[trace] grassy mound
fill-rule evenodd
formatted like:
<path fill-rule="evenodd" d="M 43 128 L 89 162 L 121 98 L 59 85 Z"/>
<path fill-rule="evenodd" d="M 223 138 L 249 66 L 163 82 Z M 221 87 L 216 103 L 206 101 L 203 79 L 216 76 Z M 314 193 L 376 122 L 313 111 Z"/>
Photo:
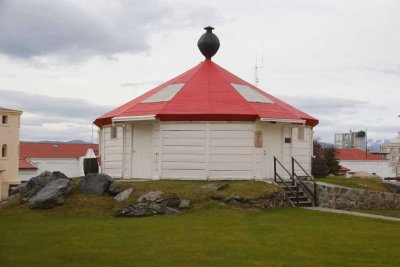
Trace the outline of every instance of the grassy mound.
<path fill-rule="evenodd" d="M 347 178 L 339 176 L 333 176 L 335 177 L 318 178 L 316 181 L 334 184 L 351 188 L 367 190 L 371 191 L 386 192 L 392 192 L 383 184 L 381 179 L 369 178 L 356 178 L 358 177 Z"/>
<path fill-rule="evenodd" d="M 220 183 L 228 183 L 229 187 L 221 191 L 218 191 L 218 195 L 228 196 L 239 195 L 246 197 L 254 197 L 266 195 L 283 189 L 275 185 L 259 181 L 218 181 L 214 182 L 198 181 L 184 181 L 168 180 L 146 181 L 132 182 L 120 181 L 119 186 L 124 189 L 133 188 L 133 192 L 128 199 L 122 202 L 114 201 L 111 196 L 92 196 L 79 193 L 78 188 L 79 178 L 72 180 L 73 188 L 71 194 L 67 197 L 64 205 L 48 210 L 36 210 L 30 211 L 27 205 L 20 205 L 18 197 L 3 209 L 16 208 L 26 210 L 26 212 L 42 213 L 51 216 L 112 216 L 116 211 L 122 207 L 135 202 L 142 195 L 151 191 L 160 191 L 177 195 L 181 198 L 191 200 L 192 210 L 196 210 L 216 206 L 222 205 L 221 203 L 211 200 L 209 197 L 217 193 L 215 191 L 201 188 L 201 186 L 211 183 L 219 184 Z"/>

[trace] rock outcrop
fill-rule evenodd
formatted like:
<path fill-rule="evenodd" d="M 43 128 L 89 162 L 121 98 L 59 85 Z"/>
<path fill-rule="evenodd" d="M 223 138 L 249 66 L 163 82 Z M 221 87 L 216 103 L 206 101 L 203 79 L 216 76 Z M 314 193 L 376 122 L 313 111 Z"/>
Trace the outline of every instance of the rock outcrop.
<path fill-rule="evenodd" d="M 122 192 L 123 191 L 125 190 L 121 187 L 120 183 L 116 182 L 117 181 L 112 181 L 110 185 L 108 190 L 108 194 L 112 195 L 110 196 L 115 196 Z"/>
<path fill-rule="evenodd" d="M 116 214 L 116 216 L 121 217 L 138 217 L 158 215 L 180 215 L 183 213 L 178 209 L 182 209 L 190 207 L 190 201 L 185 199 L 181 199 L 174 194 L 165 194 L 160 191 L 153 191 L 139 197 L 137 203 L 121 208 Z"/>
<path fill-rule="evenodd" d="M 69 179 L 62 178 L 53 181 L 49 183 L 45 186 L 36 194 L 31 198 L 30 198 L 28 203 L 30 208 L 47 209 L 64 204 L 65 197 L 71 192 L 72 187 Z"/>
<path fill-rule="evenodd" d="M 112 182 L 112 178 L 108 175 L 102 173 L 98 174 L 94 173 L 88 173 L 85 177 L 80 180 L 78 189 L 81 193 L 91 195 L 103 195 L 107 193 Z"/>
<path fill-rule="evenodd" d="M 119 202 L 123 201 L 128 199 L 130 195 L 133 191 L 133 188 L 128 188 L 130 189 L 127 189 L 121 192 L 112 198 L 115 200 Z"/>
<path fill-rule="evenodd" d="M 238 206 L 245 208 L 255 208 L 262 209 L 282 207 L 291 207 L 290 203 L 284 191 L 274 191 L 274 192 L 267 194 L 255 197 L 245 197 L 237 194 L 232 196 L 215 195 L 211 196 L 211 199 L 223 202 L 223 203 Z"/>
<path fill-rule="evenodd" d="M 37 176 L 30 179 L 26 184 L 26 185 L 20 188 L 19 191 L 21 197 L 21 201 L 22 203 L 26 203 L 31 198 L 34 196 L 42 189 L 48 184 L 53 181 L 60 179 L 69 179 L 66 175 L 60 172 L 52 172 L 47 171 L 43 172 Z"/>

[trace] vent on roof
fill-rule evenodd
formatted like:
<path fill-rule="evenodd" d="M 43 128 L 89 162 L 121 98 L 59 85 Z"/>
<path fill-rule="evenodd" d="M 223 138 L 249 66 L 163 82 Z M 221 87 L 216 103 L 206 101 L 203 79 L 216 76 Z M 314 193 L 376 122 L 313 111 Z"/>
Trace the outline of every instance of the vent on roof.
<path fill-rule="evenodd" d="M 247 85 L 244 85 L 232 83 L 231 84 L 241 95 L 244 98 L 248 101 L 251 102 L 270 103 L 274 103 L 272 100 L 261 94 Z"/>
<path fill-rule="evenodd" d="M 146 99 L 141 102 L 142 103 L 146 103 L 159 102 L 168 101 L 172 99 L 179 91 L 185 84 L 186 83 L 179 83 L 175 84 L 171 84 L 167 86 L 158 92 Z"/>

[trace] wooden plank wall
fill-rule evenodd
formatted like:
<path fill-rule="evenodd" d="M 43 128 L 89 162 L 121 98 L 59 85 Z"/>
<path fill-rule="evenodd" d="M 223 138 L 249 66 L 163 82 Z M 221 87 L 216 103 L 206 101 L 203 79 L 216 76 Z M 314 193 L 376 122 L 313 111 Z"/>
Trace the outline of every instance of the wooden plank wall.
<path fill-rule="evenodd" d="M 187 178 L 196 179 L 246 179 L 253 178 L 254 174 L 254 123 L 177 123 L 169 124 L 165 123 L 161 125 L 162 131 L 162 172 L 161 176 L 164 178 L 179 178 L 183 179 Z"/>
<path fill-rule="evenodd" d="M 261 130 L 265 136 L 268 129 L 265 124 L 249 122 L 221 123 L 188 122 L 176 123 L 161 123 L 155 122 L 153 126 L 154 149 L 153 158 L 153 176 L 148 178 L 157 179 L 161 178 L 166 179 L 253 179 L 272 178 L 269 164 L 264 162 L 264 154 L 267 144 L 263 144 L 262 148 L 254 148 L 254 132 Z M 131 178 L 132 154 L 132 125 L 128 124 L 124 127 L 118 127 L 118 138 L 110 139 L 110 127 L 103 127 L 100 133 L 100 147 L 103 172 L 115 177 Z M 282 137 L 267 142 L 283 142 L 285 137 L 291 138 L 291 143 L 287 144 L 283 143 L 280 158 L 287 168 L 291 169 L 290 160 L 293 155 L 307 171 L 311 173 L 312 139 L 312 130 L 309 126 L 304 128 L 304 140 L 298 140 L 297 127 L 282 124 Z"/>
<path fill-rule="evenodd" d="M 312 150 L 312 146 L 313 138 L 312 131 L 311 127 L 306 126 L 305 128 L 304 126 L 304 140 L 299 140 L 298 137 L 298 131 L 299 127 L 293 127 L 292 130 L 292 155 L 310 175 L 311 173 L 311 160 L 313 151 Z M 299 170 L 301 169 L 297 167 L 296 166 L 295 170 L 299 175 L 303 175 L 303 172 Z"/>
<path fill-rule="evenodd" d="M 122 177 L 123 143 L 123 127 L 117 127 L 117 138 L 111 138 L 110 131 L 111 133 L 111 127 L 104 127 L 102 130 L 102 140 L 104 140 L 102 148 L 102 152 L 101 157 L 102 155 L 103 172 L 113 177 Z"/>

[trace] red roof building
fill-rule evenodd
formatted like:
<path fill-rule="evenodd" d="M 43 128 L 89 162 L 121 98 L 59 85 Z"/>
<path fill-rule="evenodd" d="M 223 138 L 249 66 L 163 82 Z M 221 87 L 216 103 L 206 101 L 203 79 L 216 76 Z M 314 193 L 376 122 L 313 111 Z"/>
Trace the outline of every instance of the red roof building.
<path fill-rule="evenodd" d="M 366 153 L 365 151 L 358 149 L 336 149 L 336 155 L 338 160 L 347 160 L 356 161 L 358 160 L 363 161 L 367 160 L 374 161 L 381 160 L 386 161 L 388 160 L 380 156 L 370 153 Z"/>
<path fill-rule="evenodd" d="M 30 162 L 26 159 L 19 159 L 19 170 L 35 170 L 38 168 L 35 166 Z"/>
<path fill-rule="evenodd" d="M 60 171 L 70 177 L 77 177 L 83 175 L 83 160 L 88 150 L 92 149 L 96 156 L 99 153 L 97 144 L 77 144 L 63 143 L 33 142 L 20 142 L 19 176 L 22 181 L 26 181 L 44 171 Z"/>
<path fill-rule="evenodd" d="M 88 149 L 92 148 L 96 155 L 98 154 L 98 144 L 78 144 L 62 143 L 32 142 L 20 142 L 20 159 L 33 158 L 77 158 L 81 157 L 85 155 Z"/>
<path fill-rule="evenodd" d="M 346 168 L 345 172 L 352 173 L 361 171 L 380 176 L 381 177 L 395 177 L 395 169 L 388 160 L 381 156 L 370 153 L 359 149 L 352 148 L 350 149 L 336 149 L 336 157 L 342 167 Z"/>
<path fill-rule="evenodd" d="M 97 118 L 94 122 L 99 127 L 111 124 L 113 118 L 127 121 L 134 118 L 139 119 L 144 116 L 151 116 L 162 121 L 253 121 L 260 120 L 305 122 L 306 125 L 313 127 L 318 124 L 318 120 L 263 91 L 236 76 L 210 60 L 205 60 L 193 68 L 127 103 Z M 174 92 L 172 96 L 162 101 L 155 101 L 156 98 L 161 99 L 163 93 L 167 94 L 171 87 Z"/>
<path fill-rule="evenodd" d="M 307 171 L 311 172 L 312 142 L 312 128 L 318 124 L 317 119 L 282 101 L 234 75 L 211 60 L 212 56 L 216 53 L 220 45 L 218 37 L 212 31 L 213 27 L 206 27 L 206 32 L 198 40 L 198 47 L 206 59 L 191 69 L 117 108 L 97 118 L 93 123 L 99 127 L 99 144 L 103 171 L 111 176 L 129 179 L 143 178 L 162 179 L 264 179 L 273 177 L 273 158 L 277 157 L 284 162 L 289 162 L 292 156 L 297 158 Z"/>

